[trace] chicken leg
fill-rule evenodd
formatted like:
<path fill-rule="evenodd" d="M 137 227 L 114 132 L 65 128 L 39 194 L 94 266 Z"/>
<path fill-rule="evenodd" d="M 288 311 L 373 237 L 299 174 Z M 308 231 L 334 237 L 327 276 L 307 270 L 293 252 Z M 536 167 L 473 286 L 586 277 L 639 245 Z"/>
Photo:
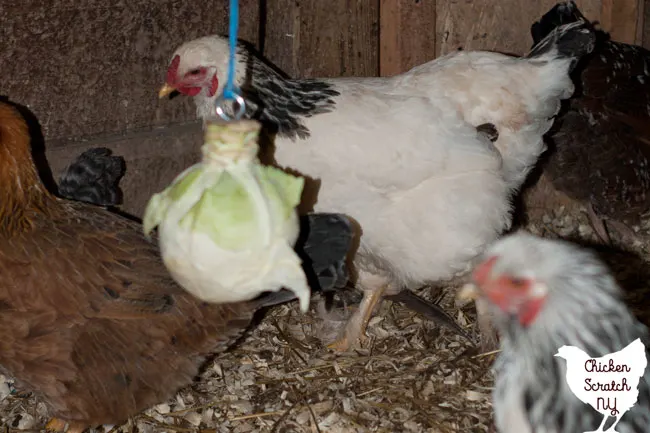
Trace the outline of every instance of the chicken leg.
<path fill-rule="evenodd" d="M 45 427 L 46 431 L 50 432 L 59 433 L 82 433 L 87 427 L 83 425 L 74 421 L 68 422 L 58 418 L 51 418 L 48 422 Z"/>
<path fill-rule="evenodd" d="M 352 345 L 358 341 L 362 343 L 366 340 L 365 332 L 375 307 L 381 302 L 383 295 L 387 288 L 387 285 L 383 285 L 377 289 L 364 292 L 363 298 L 359 307 L 348 321 L 345 328 L 343 336 L 327 346 L 327 348 L 339 352 L 346 352 Z"/>

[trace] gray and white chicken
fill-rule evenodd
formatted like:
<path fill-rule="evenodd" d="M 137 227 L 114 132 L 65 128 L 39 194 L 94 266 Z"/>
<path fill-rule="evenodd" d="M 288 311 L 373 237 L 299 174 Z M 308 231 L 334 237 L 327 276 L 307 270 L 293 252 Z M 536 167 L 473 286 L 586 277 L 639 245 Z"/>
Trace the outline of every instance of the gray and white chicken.
<path fill-rule="evenodd" d="M 344 351 L 363 338 L 369 319 L 383 297 L 432 282 L 445 281 L 468 271 L 472 259 L 511 225 L 512 199 L 545 148 L 543 136 L 551 126 L 562 101 L 575 91 L 569 73 L 580 57 L 593 49 L 594 33 L 580 22 L 557 28 L 525 57 L 517 58 L 493 52 L 455 52 L 389 78 L 288 79 L 269 66 L 242 44 L 237 53 L 237 77 L 247 104 L 247 115 L 258 119 L 275 133 L 275 160 L 278 164 L 321 182 L 314 210 L 338 212 L 351 216 L 360 224 L 362 234 L 354 262 L 357 273 L 356 285 L 365 295 L 342 337 L 329 347 Z M 175 90 L 194 97 L 198 115 L 205 120 L 215 116 L 215 103 L 227 78 L 228 40 L 219 36 L 207 36 L 181 45 L 172 56 L 161 98 Z M 493 124 L 498 134 L 496 141 L 478 127 Z"/>
<path fill-rule="evenodd" d="M 484 254 L 484 261 L 475 268 L 471 283 L 460 292 L 460 297 L 479 296 L 488 302 L 501 338 L 501 350 L 494 366 L 496 378 L 493 401 L 497 431 L 503 433 L 577 433 L 601 431 L 603 415 L 576 397 L 566 381 L 567 361 L 555 355 L 562 346 L 575 346 L 595 358 L 619 351 L 638 338 L 645 344 L 646 358 L 650 358 L 650 337 L 647 328 L 632 315 L 621 298 L 622 292 L 606 266 L 592 252 L 565 241 L 543 239 L 524 232 L 519 232 L 496 241 Z M 638 386 L 638 403 L 623 415 L 616 427 L 618 433 L 650 432 L 650 369 L 645 369 Z M 615 418 L 610 418 L 606 425 L 611 425 Z"/>

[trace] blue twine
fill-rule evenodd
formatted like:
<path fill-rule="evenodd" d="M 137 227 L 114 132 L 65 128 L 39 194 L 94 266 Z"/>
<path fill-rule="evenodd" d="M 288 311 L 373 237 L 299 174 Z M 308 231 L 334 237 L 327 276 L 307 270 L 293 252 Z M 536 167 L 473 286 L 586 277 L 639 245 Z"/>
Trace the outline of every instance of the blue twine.
<path fill-rule="evenodd" d="M 227 82 L 223 92 L 224 99 L 234 100 L 238 94 L 235 88 L 234 82 L 235 76 L 235 58 L 237 42 L 238 24 L 238 17 L 239 13 L 238 8 L 238 0 L 230 0 L 229 34 L 229 43 L 230 47 L 229 60 L 229 68 Z"/>

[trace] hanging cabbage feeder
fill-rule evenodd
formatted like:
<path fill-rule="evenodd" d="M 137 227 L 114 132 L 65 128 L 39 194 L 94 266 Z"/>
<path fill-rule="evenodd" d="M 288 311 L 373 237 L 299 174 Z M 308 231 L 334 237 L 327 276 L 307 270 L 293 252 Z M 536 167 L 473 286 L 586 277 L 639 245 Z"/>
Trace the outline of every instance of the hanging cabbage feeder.
<path fill-rule="evenodd" d="M 144 231 L 147 236 L 158 225 L 161 254 L 169 273 L 184 289 L 206 302 L 223 303 L 252 300 L 264 291 L 277 291 L 284 287 L 294 292 L 298 298 L 302 312 L 307 311 L 311 293 L 299 258 L 293 248 L 299 233 L 299 222 L 295 208 L 299 203 L 305 179 L 287 174 L 276 168 L 262 165 L 257 158 L 260 124 L 254 120 L 232 122 L 214 121 L 206 125 L 205 142 L 202 148 L 203 160 L 183 172 L 162 192 L 154 195 L 148 203 L 144 217 Z"/>

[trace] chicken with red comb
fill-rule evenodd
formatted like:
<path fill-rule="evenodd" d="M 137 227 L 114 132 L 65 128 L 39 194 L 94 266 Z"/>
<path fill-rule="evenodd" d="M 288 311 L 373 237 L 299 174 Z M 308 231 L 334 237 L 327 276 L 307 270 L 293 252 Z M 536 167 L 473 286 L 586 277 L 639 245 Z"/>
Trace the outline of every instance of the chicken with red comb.
<path fill-rule="evenodd" d="M 219 84 L 218 76 L 212 68 L 201 66 L 185 71 L 179 75 L 180 55 L 176 54 L 170 63 L 166 76 L 166 82 L 159 92 L 159 97 L 163 97 L 168 95 L 174 91 L 178 91 L 183 94 L 190 96 L 197 96 L 205 87 L 207 96 L 212 97 L 216 94 Z M 212 75 L 208 74 L 212 69 Z"/>
<path fill-rule="evenodd" d="M 246 101 L 245 115 L 263 123 L 266 133 L 274 133 L 273 158 L 278 166 L 314 179 L 316 194 L 304 194 L 303 207 L 346 214 L 357 222 L 362 232 L 353 261 L 356 276 L 355 287 L 363 292 L 363 300 L 331 348 L 343 352 L 366 342 L 366 330 L 376 308 L 386 299 L 430 283 L 444 283 L 468 272 L 473 259 L 489 244 L 510 227 L 512 220 L 512 199 L 545 148 L 543 136 L 551 126 L 563 99 L 569 98 L 575 89 L 569 74 L 580 58 L 593 49 L 594 33 L 580 22 L 558 27 L 525 56 L 517 58 L 493 52 L 463 51 L 447 54 L 394 77 L 351 77 L 290 80 L 243 43 L 238 45 L 235 59 L 236 83 Z M 198 117 L 208 121 L 216 116 L 216 103 L 228 72 L 229 40 L 215 35 L 188 41 L 173 51 L 167 81 L 160 91 L 162 97 L 175 89 L 194 98 Z M 442 324 L 459 331 L 436 304 L 427 309 Z"/>
<path fill-rule="evenodd" d="M 471 283 L 460 292 L 461 297 L 477 296 L 485 300 L 491 311 L 495 325 L 500 334 L 501 349 L 494 366 L 496 381 L 493 393 L 496 430 L 502 433 L 523 433 L 542 432 L 569 433 L 598 431 L 604 417 L 572 392 L 566 379 L 567 362 L 555 355 L 561 346 L 576 346 L 593 357 L 601 357 L 621 350 L 638 338 L 646 345 L 646 358 L 650 344 L 648 329 L 633 316 L 622 299 L 622 292 L 606 266 L 592 252 L 565 241 L 545 239 L 523 232 L 503 237 L 486 250 L 484 261 L 475 267 Z M 615 430 L 620 433 L 634 433 L 647 432 L 650 425 L 650 370 L 646 369 L 638 385 L 638 403 L 620 417 Z"/>

